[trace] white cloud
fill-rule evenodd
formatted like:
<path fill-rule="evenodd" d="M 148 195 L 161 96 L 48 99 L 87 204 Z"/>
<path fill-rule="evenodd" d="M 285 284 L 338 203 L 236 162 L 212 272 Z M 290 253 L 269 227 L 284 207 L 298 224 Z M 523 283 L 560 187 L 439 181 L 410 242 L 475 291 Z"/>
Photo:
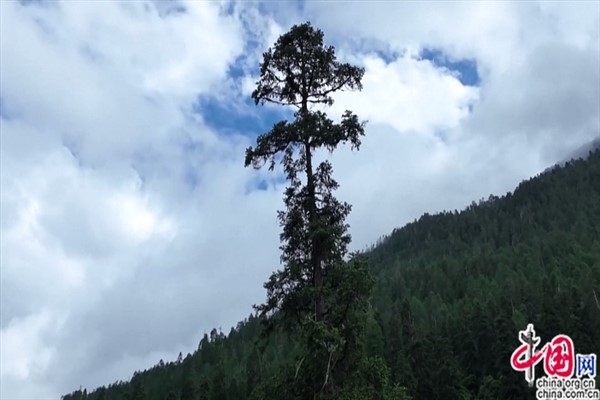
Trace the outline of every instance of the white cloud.
<path fill-rule="evenodd" d="M 390 124 L 397 130 L 401 132 L 411 131 L 423 134 L 431 134 L 437 131 L 453 128 L 468 115 L 468 108 L 477 98 L 477 88 L 465 86 L 448 71 L 437 68 L 428 60 L 419 60 L 407 54 L 387 64 L 380 58 L 368 54 L 361 59 L 365 69 L 362 92 L 343 92 L 335 96 L 337 102 L 331 110 L 332 114 L 341 114 L 347 106 L 359 113 L 361 117 L 373 122 Z"/>
<path fill-rule="evenodd" d="M 148 3 L 97 2 L 88 4 L 67 2 L 51 7 L 19 6 L 17 2 L 3 3 L 3 37 L 19 38 L 15 40 L 3 39 L 2 90 L 7 107 L 27 114 L 28 122 L 49 135 L 74 143 L 86 161 L 117 160 L 136 150 L 161 143 L 181 121 L 180 107 L 189 107 L 197 95 L 209 93 L 214 82 L 226 78 L 227 66 L 242 52 L 241 30 L 233 18 L 220 16 L 216 3 L 190 3 L 186 14 L 161 18 Z"/>
<path fill-rule="evenodd" d="M 82 385 L 90 388 L 129 377 L 133 371 L 195 349 L 203 332 L 222 325 L 225 330 L 251 311 L 250 305 L 264 299 L 262 284 L 279 261 L 276 210 L 282 207 L 280 185 L 271 184 L 267 190 L 251 190 L 259 178 L 275 183 L 272 172 L 243 169 L 244 150 L 252 139 L 208 129 L 203 121 L 212 116 L 191 113 L 198 96 L 213 97 L 234 112 L 249 112 L 242 103 L 253 89 L 259 55 L 291 24 L 312 18 L 345 57 L 366 67 L 363 92 L 337 94 L 332 117 L 349 108 L 370 122 L 359 154 L 343 149 L 332 156 L 340 197 L 354 205 L 350 220 L 356 249 L 423 213 L 464 206 L 472 200 L 509 189 L 600 132 L 599 15 L 596 4 L 561 7 L 553 3 L 456 3 L 433 6 L 427 3 L 362 3 L 306 2 L 304 12 L 289 3 L 257 5 L 238 1 L 229 16 L 224 2 L 184 2 L 185 12 L 167 9 L 167 3 L 70 2 L 23 5 L 17 2 L 1 2 L 2 100 L 1 192 L 2 337 L 0 398 L 55 398 Z M 438 48 L 451 57 L 476 59 L 482 79 L 481 88 L 465 87 L 451 72 L 410 56 L 424 47 Z M 402 55 L 387 63 L 375 56 L 375 45 Z M 242 76 L 228 76 L 229 67 L 236 61 Z M 194 186 L 185 178 L 191 170 L 195 176 Z M 261 116 L 266 110 L 258 107 L 251 111 Z"/>
<path fill-rule="evenodd" d="M 2 384 L 9 386 L 10 391 L 5 391 L 2 398 L 9 399 L 15 398 L 44 399 L 54 397 L 51 393 L 55 390 L 49 385 L 43 383 L 43 379 L 47 375 L 51 360 L 55 356 L 56 348 L 48 345 L 48 341 L 52 342 L 56 333 L 62 322 L 60 316 L 47 309 L 40 309 L 39 311 L 21 318 L 14 318 L 7 327 L 2 329 Z M 35 382 L 29 388 L 24 382 Z"/>

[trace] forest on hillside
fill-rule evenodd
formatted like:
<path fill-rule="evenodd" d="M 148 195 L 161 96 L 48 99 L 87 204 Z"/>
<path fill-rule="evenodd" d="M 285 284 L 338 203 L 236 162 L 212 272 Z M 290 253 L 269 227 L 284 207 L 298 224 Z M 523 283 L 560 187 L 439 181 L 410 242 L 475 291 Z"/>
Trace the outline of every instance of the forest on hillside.
<path fill-rule="evenodd" d="M 333 47 L 323 45 L 323 33 L 306 24 L 293 27 L 264 56 L 260 79 L 252 98 L 256 101 L 297 106 L 294 122 L 282 121 L 257 139 L 256 147 L 247 150 L 245 165 L 259 168 L 281 162 L 290 184 L 284 195 L 286 211 L 280 211 L 282 267 L 266 281 L 267 300 L 228 333 L 213 330 L 201 339 L 195 352 L 169 362 L 160 361 L 151 369 L 134 373 L 132 380 L 90 390 L 78 390 L 62 397 L 66 400 L 158 400 L 361 399 L 401 400 L 416 399 L 534 399 L 536 393 L 528 387 L 523 374 L 510 368 L 511 353 L 519 346 L 518 333 L 532 322 L 544 342 L 561 333 L 571 335 L 577 353 L 597 353 L 600 340 L 600 150 L 529 179 L 504 196 L 479 201 L 462 210 L 428 214 L 382 238 L 374 247 L 358 255 L 345 252 L 350 240 L 344 220 L 351 207 L 332 196 L 338 184 L 332 178 L 332 167 L 327 161 L 313 166 L 312 152 L 322 147 L 333 151 L 339 144 L 349 143 L 358 150 L 365 126 L 348 110 L 336 124 L 322 112 L 309 110 L 309 102 L 332 105 L 331 93 L 341 89 L 361 90 L 362 69 L 336 61 Z"/>
<path fill-rule="evenodd" d="M 537 334 L 546 340 L 560 333 L 571 335 L 578 353 L 597 352 L 600 339 L 600 150 L 596 151 L 585 160 L 575 160 L 522 183 L 511 193 L 474 204 L 464 210 L 428 215 L 393 232 L 365 254 L 376 280 L 366 344 L 369 353 L 382 356 L 391 370 L 390 380 L 402 384 L 414 399 L 534 399 L 534 392 L 527 387 L 522 374 L 510 369 L 510 356 L 518 344 L 517 334 L 530 322 L 535 324 Z M 223 400 L 251 399 L 259 384 L 275 375 L 286 362 L 290 344 L 284 333 L 274 333 L 265 338 L 260 318 L 252 314 L 226 334 L 215 329 L 201 339 L 197 351 L 171 362 L 160 362 L 149 370 L 135 373 L 129 382 L 119 382 L 87 392 L 77 391 L 62 397 L 66 400 L 82 399 L 97 400 L 135 399 L 162 400 L 182 399 Z"/>

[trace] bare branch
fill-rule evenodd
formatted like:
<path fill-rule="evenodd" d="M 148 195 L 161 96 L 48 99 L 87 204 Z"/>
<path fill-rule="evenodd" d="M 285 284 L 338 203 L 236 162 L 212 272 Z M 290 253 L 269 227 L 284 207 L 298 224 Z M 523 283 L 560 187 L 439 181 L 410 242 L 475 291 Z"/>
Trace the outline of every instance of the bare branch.
<path fill-rule="evenodd" d="M 297 378 L 299 371 L 300 367 L 302 364 L 305 358 L 306 357 L 303 357 L 298 364 L 296 370 L 294 380 Z"/>
<path fill-rule="evenodd" d="M 600 303 L 596 294 L 595 289 L 592 289 L 593 293 L 597 308 L 600 310 Z"/>
<path fill-rule="evenodd" d="M 332 357 L 335 350 L 335 346 L 332 347 L 334 348 L 328 348 L 330 354 L 329 357 L 326 374 L 325 380 L 323 385 L 321 389 L 322 390 L 324 389 L 328 382 L 330 372 L 331 364 Z"/>

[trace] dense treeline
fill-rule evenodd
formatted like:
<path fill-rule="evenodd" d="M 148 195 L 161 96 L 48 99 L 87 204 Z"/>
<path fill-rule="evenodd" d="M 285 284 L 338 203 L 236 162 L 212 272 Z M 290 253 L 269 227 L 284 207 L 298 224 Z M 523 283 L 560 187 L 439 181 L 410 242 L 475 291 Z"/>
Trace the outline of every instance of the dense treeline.
<path fill-rule="evenodd" d="M 371 354 L 382 356 L 392 371 L 391 380 L 405 386 L 414 399 L 533 399 L 535 394 L 526 387 L 523 375 L 512 371 L 508 360 L 518 344 L 517 335 L 529 322 L 534 323 L 538 334 L 545 342 L 560 333 L 570 334 L 578 353 L 599 352 L 600 335 L 600 151 L 596 151 L 585 160 L 574 161 L 524 182 L 512 193 L 500 198 L 493 196 L 462 211 L 427 215 L 395 231 L 366 253 L 376 282 L 366 344 Z M 147 371 L 135 373 L 130 382 L 121 382 L 86 393 L 77 391 L 63 398 L 70 399 L 226 400 L 260 398 L 260 393 L 252 393 L 259 383 L 270 379 L 285 363 L 285 357 L 294 352 L 284 334 L 275 332 L 261 338 L 263 328 L 259 319 L 251 315 L 227 335 L 214 330 L 200 341 L 197 351 L 173 362 L 162 362 Z"/>
<path fill-rule="evenodd" d="M 521 184 L 515 191 L 502 198 L 493 197 L 472 205 L 462 212 L 447 212 L 432 216 L 428 215 L 394 232 L 369 253 L 377 280 L 374 300 L 386 345 L 385 355 L 396 380 L 406 385 L 415 397 L 421 399 L 464 398 L 499 399 L 534 398 L 525 388 L 523 376 L 512 371 L 508 359 L 518 344 L 516 335 L 530 323 L 534 323 L 538 334 L 546 342 L 559 333 L 571 334 L 577 353 L 598 352 L 600 343 L 600 305 L 598 301 L 600 290 L 600 152 L 596 151 L 587 161 L 573 161 L 563 168 L 557 168 Z"/>

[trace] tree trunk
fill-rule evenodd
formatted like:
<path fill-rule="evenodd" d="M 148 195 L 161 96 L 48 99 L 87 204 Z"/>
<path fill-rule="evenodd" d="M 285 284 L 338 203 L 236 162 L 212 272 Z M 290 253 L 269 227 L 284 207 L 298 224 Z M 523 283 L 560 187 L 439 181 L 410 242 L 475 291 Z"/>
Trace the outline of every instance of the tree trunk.
<path fill-rule="evenodd" d="M 310 146 L 310 142 L 308 138 L 305 139 L 306 163 L 307 187 L 309 202 L 309 230 L 314 228 L 316 224 L 316 200 L 314 178 L 312 163 L 312 156 Z M 323 286 L 323 281 L 321 261 L 321 246 L 318 238 L 313 237 L 312 240 L 311 262 L 313 275 L 313 284 L 315 289 L 318 290 Z M 322 297 L 318 292 L 315 298 L 315 313 L 317 321 L 323 320 L 324 306 Z"/>

